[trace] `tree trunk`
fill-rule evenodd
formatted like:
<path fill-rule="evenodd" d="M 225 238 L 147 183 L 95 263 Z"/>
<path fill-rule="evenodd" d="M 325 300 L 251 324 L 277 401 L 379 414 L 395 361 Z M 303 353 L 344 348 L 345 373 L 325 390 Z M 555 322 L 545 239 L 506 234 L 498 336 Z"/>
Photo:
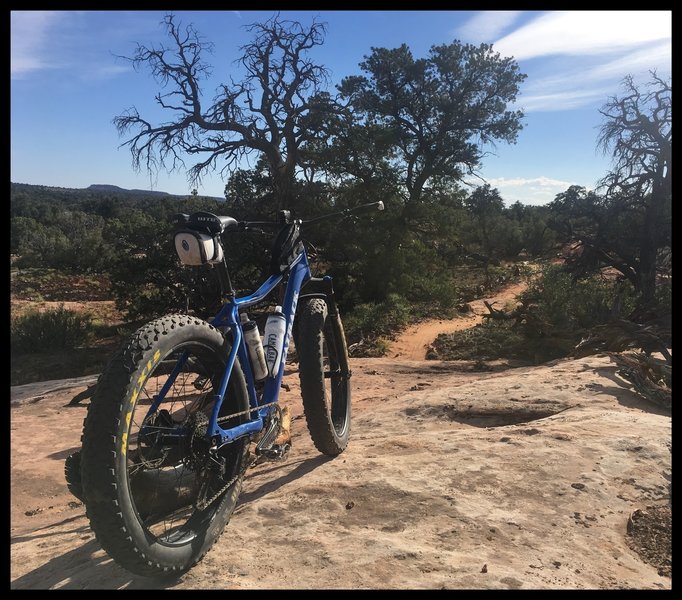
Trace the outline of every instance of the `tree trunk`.
<path fill-rule="evenodd" d="M 641 239 L 640 267 L 639 272 L 639 284 L 642 294 L 640 302 L 640 306 L 649 306 L 654 302 L 656 285 L 656 262 L 658 246 L 657 226 L 663 213 L 662 209 L 665 201 L 665 194 L 660 188 L 653 191 L 646 210 Z"/>
<path fill-rule="evenodd" d="M 281 154 L 277 153 L 276 156 L 268 156 L 269 168 L 272 180 L 275 199 L 277 204 L 276 211 L 293 208 L 292 204 L 293 182 L 293 169 L 288 168 L 287 164 L 282 158 Z"/>

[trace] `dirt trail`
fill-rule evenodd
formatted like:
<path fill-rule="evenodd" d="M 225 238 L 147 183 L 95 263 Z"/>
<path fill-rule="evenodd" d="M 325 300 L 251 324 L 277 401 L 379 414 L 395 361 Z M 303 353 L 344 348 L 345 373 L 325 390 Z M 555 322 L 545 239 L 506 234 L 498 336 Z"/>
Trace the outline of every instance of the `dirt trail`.
<path fill-rule="evenodd" d="M 474 326 L 483 320 L 483 315 L 489 313 L 484 304 L 484 299 L 469 302 L 472 312 L 466 314 L 461 317 L 450 320 L 433 319 L 424 321 L 411 326 L 401 333 L 391 345 L 388 356 L 409 360 L 424 360 L 427 348 L 439 334 L 464 330 Z M 502 308 L 506 302 L 512 300 L 527 288 L 527 284 L 523 282 L 511 285 L 492 297 L 485 299 L 492 304 L 496 303 L 495 308 Z"/>

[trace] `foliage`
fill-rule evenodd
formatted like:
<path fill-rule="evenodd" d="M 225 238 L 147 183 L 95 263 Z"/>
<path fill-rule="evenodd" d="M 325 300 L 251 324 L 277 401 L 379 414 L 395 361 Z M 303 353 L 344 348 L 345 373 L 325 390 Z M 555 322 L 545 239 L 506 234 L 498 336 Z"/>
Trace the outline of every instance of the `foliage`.
<path fill-rule="evenodd" d="M 576 249 L 570 261 L 573 272 L 579 277 L 592 272 L 606 264 L 620 271 L 641 293 L 640 306 L 656 304 L 656 279 L 658 274 L 669 272 L 669 266 L 662 260 L 661 250 L 671 247 L 671 190 L 672 116 L 670 83 L 652 74 L 651 81 L 642 89 L 636 86 L 630 76 L 623 81 L 624 96 L 610 98 L 601 111 L 604 118 L 599 142 L 605 151 L 611 151 L 614 165 L 602 182 L 603 196 L 574 185 L 558 196 L 551 205 L 552 217 L 548 224 L 560 234 L 562 240 L 573 242 Z"/>
<path fill-rule="evenodd" d="M 374 48 L 360 65 L 366 76 L 352 76 L 344 79 L 338 88 L 351 109 L 346 114 L 346 127 L 352 130 L 363 129 L 378 139 L 366 147 L 371 150 L 388 147 L 390 151 L 384 153 L 384 160 L 390 162 L 407 205 L 421 202 L 425 192 L 445 189 L 479 166 L 482 156 L 481 146 L 497 140 L 513 143 L 521 127 L 522 112 L 506 109 L 515 100 L 519 85 L 525 78 L 512 58 L 503 58 L 487 44 L 476 46 L 455 40 L 450 45 L 432 45 L 426 58 L 415 58 L 407 44 L 394 49 Z M 343 153 L 347 135 L 327 139 L 327 144 L 338 145 Z"/>
<path fill-rule="evenodd" d="M 90 334 L 92 316 L 86 313 L 65 309 L 63 305 L 56 309 L 42 312 L 38 311 L 30 311 L 24 315 L 11 321 L 11 348 L 13 352 L 22 353 L 32 353 L 50 350 L 57 350 L 72 349 L 86 342 Z"/>
<path fill-rule="evenodd" d="M 359 345 L 363 356 L 382 356 L 388 348 L 386 341 L 398 330 L 402 329 L 413 316 L 409 305 L 404 298 L 396 294 L 389 294 L 383 303 L 366 303 L 356 305 L 352 313 L 344 317 L 344 328 L 349 346 Z"/>
<path fill-rule="evenodd" d="M 613 281 L 598 275 L 575 282 L 569 273 L 554 265 L 549 265 L 543 269 L 542 275 L 530 284 L 529 288 L 520 295 L 520 301 L 532 310 L 537 322 L 543 324 L 537 334 L 541 335 L 551 331 L 567 331 L 579 336 L 587 330 L 621 315 L 627 315 L 634 309 L 637 296 L 631 285 L 624 281 Z"/>
<path fill-rule="evenodd" d="M 511 313 L 496 315 L 470 330 L 439 336 L 434 345 L 437 356 L 444 359 L 492 360 L 497 358 L 516 359 L 536 363 L 568 355 L 591 329 L 632 311 L 636 303 L 637 295 L 631 285 L 624 281 L 614 281 L 598 275 L 575 282 L 569 273 L 554 264 L 544 268 L 540 277 L 532 281 L 528 289 L 519 296 L 520 307 Z"/>

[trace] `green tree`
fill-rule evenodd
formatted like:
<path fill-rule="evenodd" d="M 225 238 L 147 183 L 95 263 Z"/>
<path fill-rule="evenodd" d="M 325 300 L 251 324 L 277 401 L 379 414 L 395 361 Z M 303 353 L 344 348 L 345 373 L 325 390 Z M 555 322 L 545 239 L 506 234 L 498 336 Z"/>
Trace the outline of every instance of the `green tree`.
<path fill-rule="evenodd" d="M 490 231 L 495 219 L 501 215 L 504 209 L 504 202 L 496 188 L 491 188 L 489 184 L 484 184 L 483 186 L 479 186 L 463 201 L 466 208 L 475 218 L 480 229 L 480 235 L 481 243 L 484 253 L 487 257 L 491 257 L 493 252 L 491 242 Z"/>
<path fill-rule="evenodd" d="M 512 58 L 503 58 L 487 44 L 476 46 L 455 41 L 451 44 L 432 46 L 426 58 L 415 59 L 407 44 L 394 49 L 374 48 L 360 65 L 367 76 L 354 76 L 345 78 L 340 87 L 341 94 L 352 108 L 355 127 L 369 127 L 384 144 L 390 144 L 392 152 L 389 158 L 394 166 L 407 207 L 420 202 L 427 187 L 460 180 L 465 172 L 471 172 L 479 167 L 484 154 L 484 146 L 495 141 L 514 142 L 521 127 L 522 111 L 508 109 L 508 105 L 515 101 L 519 85 L 525 78 Z"/>

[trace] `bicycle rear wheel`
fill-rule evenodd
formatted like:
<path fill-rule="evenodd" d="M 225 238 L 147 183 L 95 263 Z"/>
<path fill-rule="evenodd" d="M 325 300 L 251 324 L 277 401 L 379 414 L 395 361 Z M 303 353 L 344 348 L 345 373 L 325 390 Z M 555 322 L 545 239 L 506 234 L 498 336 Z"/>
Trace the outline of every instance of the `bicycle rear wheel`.
<path fill-rule="evenodd" d="M 98 540 L 113 559 L 128 570 L 141 575 L 152 576 L 183 573 L 201 559 L 223 531 L 236 504 L 248 458 L 248 438 L 243 438 L 220 449 L 212 447 L 205 434 L 214 402 L 214 391 L 220 383 L 229 349 L 221 333 L 204 321 L 184 315 L 169 315 L 143 326 L 111 361 L 97 386 L 84 425 L 81 469 L 83 492 L 88 517 Z M 248 396 L 242 370 L 237 362 L 233 370 L 220 414 L 226 416 L 248 409 Z M 167 382 L 178 360 L 181 367 L 161 403 L 152 410 L 154 400 Z M 247 420 L 247 415 L 239 415 L 220 423 L 222 427 L 231 427 Z"/>

